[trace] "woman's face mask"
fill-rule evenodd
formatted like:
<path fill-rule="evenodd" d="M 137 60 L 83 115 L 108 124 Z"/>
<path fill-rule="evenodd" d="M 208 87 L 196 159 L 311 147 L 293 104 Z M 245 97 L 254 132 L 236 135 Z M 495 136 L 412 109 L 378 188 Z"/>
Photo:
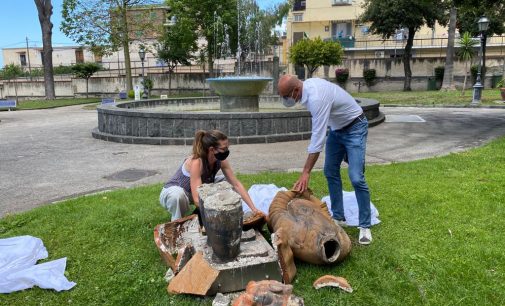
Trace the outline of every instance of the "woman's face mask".
<path fill-rule="evenodd" d="M 228 149 L 222 152 L 217 151 L 214 155 L 216 159 L 222 161 L 227 160 L 225 159 L 229 156 L 230 152 Z"/>

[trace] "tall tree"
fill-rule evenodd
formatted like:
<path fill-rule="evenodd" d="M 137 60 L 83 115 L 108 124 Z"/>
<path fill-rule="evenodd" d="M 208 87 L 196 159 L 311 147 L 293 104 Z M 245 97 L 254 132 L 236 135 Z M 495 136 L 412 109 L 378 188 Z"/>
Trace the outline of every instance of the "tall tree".
<path fill-rule="evenodd" d="M 73 39 L 78 43 L 90 46 L 92 48 L 99 46 L 104 52 L 116 51 L 121 48 L 123 50 L 126 74 L 126 83 L 128 92 L 133 88 L 131 73 L 130 44 L 133 39 L 131 34 L 133 29 L 141 30 L 152 29 L 153 23 L 151 19 L 149 9 L 137 18 L 131 18 L 132 16 L 127 14 L 130 9 L 136 6 L 151 4 L 158 2 L 153 0 L 63 0 L 62 16 L 63 18 L 60 28 L 64 34 Z"/>
<path fill-rule="evenodd" d="M 454 83 L 454 79 L 453 75 L 454 69 L 454 47 L 456 27 L 457 9 L 454 3 L 451 3 L 448 31 L 448 39 L 446 53 L 445 66 L 443 80 L 441 90 L 456 90 Z"/>
<path fill-rule="evenodd" d="M 364 22 L 371 22 L 370 32 L 374 34 L 379 34 L 386 40 L 395 34 L 397 30 L 407 28 L 408 32 L 407 42 L 404 50 L 403 59 L 405 77 L 404 84 L 404 91 L 410 91 L 412 75 L 410 64 L 412 56 L 412 49 L 415 33 L 424 25 L 434 28 L 436 21 L 445 24 L 445 6 L 443 2 L 439 0 L 424 0 L 420 1 L 414 0 L 365 0 L 363 5 L 364 11 L 360 18 Z"/>
<path fill-rule="evenodd" d="M 162 36 L 157 47 L 157 57 L 168 65 L 169 81 L 169 94 L 171 90 L 171 86 L 172 74 L 174 70 L 179 64 L 186 65 L 191 65 L 190 60 L 194 58 L 194 53 L 197 49 L 196 39 L 197 39 L 196 29 L 191 21 L 185 18 L 181 17 L 176 19 L 174 24 L 165 28 Z"/>
<path fill-rule="evenodd" d="M 319 37 L 312 39 L 303 39 L 299 41 L 289 49 L 289 57 L 292 62 L 298 65 L 306 65 L 309 79 L 312 75 L 320 65 L 337 65 L 342 62 L 343 54 L 343 49 L 338 42 L 328 41 L 324 41 Z"/>
<path fill-rule="evenodd" d="M 505 0 L 453 0 L 458 8 L 458 19 L 457 26 L 460 32 L 460 33 L 469 32 L 475 37 L 479 34 L 477 22 L 481 16 L 486 16 L 491 21 L 487 33 L 489 35 L 497 34 L 500 35 L 505 33 L 505 25 L 503 21 L 505 20 Z"/>
<path fill-rule="evenodd" d="M 42 59 L 44 70 L 45 98 L 48 99 L 55 99 L 54 77 L 53 72 L 53 66 L 52 55 L 53 51 L 52 44 L 52 31 L 53 25 L 51 21 L 51 17 L 53 12 L 53 8 L 51 0 L 34 0 L 35 4 L 37 8 L 39 21 L 41 27 L 43 44 Z"/>

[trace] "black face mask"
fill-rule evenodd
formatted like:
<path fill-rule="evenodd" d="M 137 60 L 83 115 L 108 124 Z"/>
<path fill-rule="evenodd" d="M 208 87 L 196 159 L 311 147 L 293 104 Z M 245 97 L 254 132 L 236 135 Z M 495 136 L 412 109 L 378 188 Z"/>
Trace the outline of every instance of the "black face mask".
<path fill-rule="evenodd" d="M 229 156 L 230 152 L 231 151 L 227 150 L 223 152 L 218 152 L 213 155 L 215 156 L 217 160 L 223 161 Z"/>

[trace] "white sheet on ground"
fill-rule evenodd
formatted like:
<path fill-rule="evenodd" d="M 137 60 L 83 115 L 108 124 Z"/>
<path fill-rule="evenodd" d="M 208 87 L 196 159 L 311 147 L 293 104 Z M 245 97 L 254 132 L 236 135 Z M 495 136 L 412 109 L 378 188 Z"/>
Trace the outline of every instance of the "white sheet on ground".
<path fill-rule="evenodd" d="M 343 191 L 343 195 L 344 213 L 347 225 L 350 226 L 359 226 L 359 210 L 357 201 L 356 196 L 354 191 L 351 192 Z M 371 225 L 375 225 L 381 222 L 378 218 L 379 214 L 377 209 L 372 202 L 370 202 L 371 208 Z M 322 198 L 321 200 L 327 204 L 328 209 L 331 214 L 331 201 L 329 195 Z"/>
<path fill-rule="evenodd" d="M 251 186 L 248 192 L 250 196 L 257 208 L 267 215 L 268 215 L 269 207 L 273 199 L 278 191 L 286 191 L 286 187 L 278 187 L 273 184 L 256 184 Z M 344 213 L 346 220 L 348 226 L 359 226 L 359 211 L 354 190 L 351 192 L 343 191 Z M 374 225 L 380 223 L 380 220 L 378 219 L 379 213 L 371 201 L 371 224 Z M 331 201 L 329 196 L 325 196 L 321 200 L 326 203 L 331 214 Z M 250 209 L 245 202 L 242 201 L 243 210 L 245 213 L 250 211 Z"/>
<path fill-rule="evenodd" d="M 57 291 L 68 290 L 75 286 L 76 283 L 68 281 L 64 274 L 66 266 L 66 258 L 64 258 L 36 265 L 37 260 L 48 258 L 48 253 L 41 239 L 30 236 L 19 236 L 5 239 L 0 239 L 0 293 L 7 293 L 27 289 L 36 286 L 45 289 L 53 289 Z"/>
<path fill-rule="evenodd" d="M 248 192 L 255 206 L 266 215 L 268 215 L 269 207 L 273 199 L 278 191 L 286 191 L 287 189 L 283 187 L 280 188 L 273 184 L 254 184 L 249 188 Z M 242 203 L 244 213 L 251 211 L 251 210 L 243 200 Z"/>

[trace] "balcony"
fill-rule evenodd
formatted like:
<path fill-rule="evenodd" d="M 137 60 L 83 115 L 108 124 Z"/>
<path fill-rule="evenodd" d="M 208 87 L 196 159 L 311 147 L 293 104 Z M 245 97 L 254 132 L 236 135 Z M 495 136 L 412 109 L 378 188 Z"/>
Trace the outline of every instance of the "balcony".
<path fill-rule="evenodd" d="M 324 40 L 327 41 L 336 41 L 340 43 L 343 48 L 354 48 L 355 46 L 355 39 L 352 37 L 331 37 L 333 38 L 328 38 Z"/>
<path fill-rule="evenodd" d="M 306 8 L 306 1 L 304 0 L 302 1 L 295 1 L 293 5 L 293 11 L 304 11 Z"/>

